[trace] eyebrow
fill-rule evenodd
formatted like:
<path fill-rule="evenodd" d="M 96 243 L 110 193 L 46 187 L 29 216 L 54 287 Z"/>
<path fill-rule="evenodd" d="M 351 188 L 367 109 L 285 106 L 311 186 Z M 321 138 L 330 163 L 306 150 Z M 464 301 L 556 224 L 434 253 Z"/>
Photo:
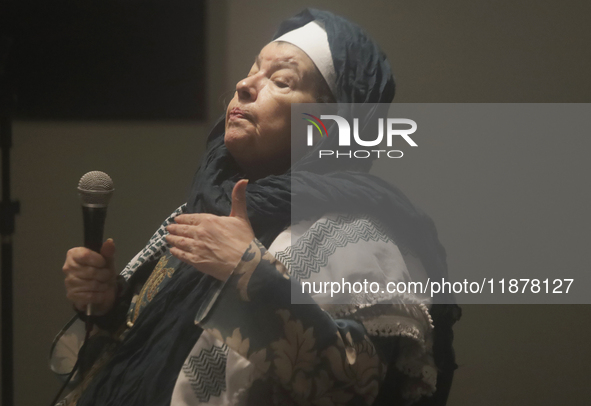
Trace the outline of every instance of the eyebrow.
<path fill-rule="evenodd" d="M 294 68 L 299 72 L 300 71 L 300 67 L 298 63 L 293 61 L 287 60 L 280 60 L 273 63 L 273 66 L 288 66 Z M 255 58 L 254 64 L 255 63 L 259 68 L 261 63 L 260 54 L 257 54 Z"/>

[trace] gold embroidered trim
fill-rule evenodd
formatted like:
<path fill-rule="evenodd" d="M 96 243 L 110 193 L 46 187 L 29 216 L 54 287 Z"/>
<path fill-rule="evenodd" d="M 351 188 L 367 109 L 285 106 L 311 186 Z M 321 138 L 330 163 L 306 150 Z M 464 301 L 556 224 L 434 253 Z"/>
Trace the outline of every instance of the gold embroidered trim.
<path fill-rule="evenodd" d="M 149 304 L 156 295 L 160 289 L 160 287 L 165 278 L 171 278 L 174 272 L 174 268 L 165 268 L 171 256 L 167 255 L 161 258 L 152 272 L 149 278 L 142 288 L 135 303 L 133 311 L 128 315 L 127 324 L 128 327 L 132 327 L 139 316 L 142 309 Z"/>

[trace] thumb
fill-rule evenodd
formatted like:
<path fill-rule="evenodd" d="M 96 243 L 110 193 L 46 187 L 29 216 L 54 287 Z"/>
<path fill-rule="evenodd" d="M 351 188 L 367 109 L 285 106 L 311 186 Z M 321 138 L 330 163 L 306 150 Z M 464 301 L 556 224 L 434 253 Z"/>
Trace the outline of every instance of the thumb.
<path fill-rule="evenodd" d="M 234 187 L 232 194 L 232 205 L 231 210 L 230 217 L 238 217 L 249 221 L 247 212 L 246 203 L 246 188 L 249 181 L 244 179 L 239 181 L 238 181 Z"/>
<path fill-rule="evenodd" d="M 115 245 L 113 239 L 109 238 L 103 244 L 101 248 L 100 253 L 105 259 L 107 262 L 107 268 L 114 269 L 114 265 Z"/>

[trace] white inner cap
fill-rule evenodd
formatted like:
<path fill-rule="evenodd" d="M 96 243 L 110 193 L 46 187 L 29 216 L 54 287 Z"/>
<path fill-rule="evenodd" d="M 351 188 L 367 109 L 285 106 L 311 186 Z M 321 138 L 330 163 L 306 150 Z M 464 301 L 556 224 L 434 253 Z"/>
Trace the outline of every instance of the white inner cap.
<path fill-rule="evenodd" d="M 271 42 L 282 41 L 287 42 L 296 46 L 306 53 L 316 66 L 324 78 L 332 92 L 335 96 L 335 82 L 336 74 L 326 32 L 321 22 L 315 20 L 301 27 L 286 33 L 273 41 Z"/>

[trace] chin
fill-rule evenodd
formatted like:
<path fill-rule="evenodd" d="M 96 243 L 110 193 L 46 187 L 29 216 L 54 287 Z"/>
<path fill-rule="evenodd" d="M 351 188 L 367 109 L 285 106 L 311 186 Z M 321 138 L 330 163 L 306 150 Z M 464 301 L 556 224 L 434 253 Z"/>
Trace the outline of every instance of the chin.
<path fill-rule="evenodd" d="M 244 163 L 246 156 L 248 152 L 253 150 L 253 147 L 251 141 L 247 135 L 230 132 L 225 134 L 224 139 L 224 143 L 227 149 L 234 159 L 239 163 Z"/>
<path fill-rule="evenodd" d="M 231 151 L 236 150 L 243 149 L 248 147 L 249 141 L 248 136 L 244 134 L 240 134 L 234 131 L 230 131 L 225 133 L 224 140 L 227 149 Z"/>

